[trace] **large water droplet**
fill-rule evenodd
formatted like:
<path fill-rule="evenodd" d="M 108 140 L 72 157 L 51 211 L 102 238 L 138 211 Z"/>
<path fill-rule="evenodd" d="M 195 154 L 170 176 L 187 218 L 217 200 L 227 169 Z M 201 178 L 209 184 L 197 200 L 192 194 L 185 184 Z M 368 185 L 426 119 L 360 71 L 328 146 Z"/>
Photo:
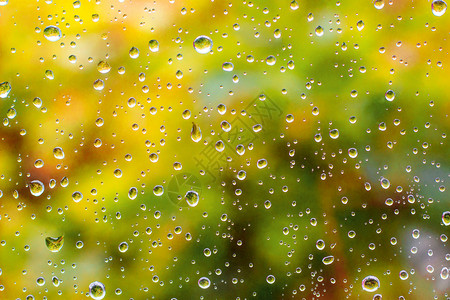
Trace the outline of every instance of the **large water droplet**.
<path fill-rule="evenodd" d="M 384 189 L 388 189 L 390 186 L 390 181 L 386 178 L 382 178 L 380 183 L 381 183 L 382 188 Z"/>
<path fill-rule="evenodd" d="M 149 46 L 149 50 L 152 52 L 158 52 L 159 50 L 159 44 L 157 40 L 150 40 L 148 46 Z"/>
<path fill-rule="evenodd" d="M 92 282 L 89 286 L 89 293 L 92 299 L 99 300 L 104 298 L 106 294 L 105 286 L 100 282 L 96 281 L 94 282 Z"/>
<path fill-rule="evenodd" d="M 368 276 L 364 278 L 362 282 L 362 286 L 363 290 L 370 292 L 375 292 L 380 286 L 380 282 L 378 278 L 374 276 Z"/>
<path fill-rule="evenodd" d="M 376 0 L 372 3 L 374 3 L 374 7 L 377 9 L 382 9 L 384 7 L 385 3 L 385 1 L 383 0 Z"/>
<path fill-rule="evenodd" d="M 202 138 L 202 134 L 201 130 L 199 126 L 193 122 L 192 124 L 193 124 L 191 132 L 191 139 L 195 142 L 199 142 Z"/>
<path fill-rule="evenodd" d="M 0 84 L 0 98 L 6 98 L 9 94 L 11 90 L 11 86 L 9 82 L 4 82 Z"/>
<path fill-rule="evenodd" d="M 164 190 L 163 186 L 159 185 L 156 185 L 153 190 L 154 195 L 158 196 L 162 196 L 164 192 Z"/>
<path fill-rule="evenodd" d="M 186 201 L 189 206 L 193 207 L 197 206 L 197 205 L 199 201 L 199 196 L 197 192 L 195 191 L 188 191 L 185 196 Z"/>
<path fill-rule="evenodd" d="M 388 90 L 385 94 L 385 99 L 388 101 L 393 101 L 395 98 L 395 92 L 391 90 Z"/>
<path fill-rule="evenodd" d="M 55 147 L 53 150 L 53 154 L 56 159 L 63 159 L 65 156 L 63 149 L 60 147 Z"/>
<path fill-rule="evenodd" d="M 450 224 L 450 211 L 445 211 L 444 213 L 443 211 L 442 217 L 442 221 L 445 226 L 449 226 Z"/>
<path fill-rule="evenodd" d="M 45 240 L 46 245 L 49 251 L 50 250 L 52 252 L 59 252 L 63 246 L 64 244 L 64 236 L 61 236 L 56 238 L 52 237 L 47 237 Z"/>
<path fill-rule="evenodd" d="M 434 0 L 432 3 L 432 11 L 433 15 L 440 17 L 441 16 L 446 12 L 447 6 L 446 2 L 442 0 Z"/>
<path fill-rule="evenodd" d="M 275 276 L 271 275 L 268 275 L 266 278 L 267 283 L 272 284 L 275 282 Z"/>
<path fill-rule="evenodd" d="M 100 61 L 97 66 L 97 69 L 99 72 L 104 74 L 109 72 L 111 69 L 110 64 L 109 66 L 108 62 L 104 61 Z"/>
<path fill-rule="evenodd" d="M 206 277 L 202 277 L 198 280 L 198 284 L 200 288 L 205 289 L 209 288 L 210 286 L 210 280 Z"/>
<path fill-rule="evenodd" d="M 37 180 L 34 180 L 29 183 L 29 185 L 30 191 L 33 196 L 40 196 L 44 191 L 45 190 L 44 185 L 41 181 Z"/>
<path fill-rule="evenodd" d="M 49 26 L 45 28 L 43 32 L 45 38 L 50 41 L 54 42 L 59 40 L 62 36 L 61 30 L 58 27 L 54 26 Z"/>
<path fill-rule="evenodd" d="M 118 248 L 121 253 L 125 253 L 128 249 L 128 243 L 126 242 L 121 242 L 118 247 Z"/>
<path fill-rule="evenodd" d="M 198 37 L 194 40 L 193 45 L 196 51 L 201 54 L 205 54 L 210 52 L 212 48 L 213 44 L 213 41 L 208 37 L 203 35 Z"/>
<path fill-rule="evenodd" d="M 328 265 L 334 262 L 334 256 L 327 256 L 322 259 L 323 264 Z"/>
<path fill-rule="evenodd" d="M 83 198 L 83 197 L 82 193 L 81 193 L 77 191 L 73 193 L 72 196 L 73 201 L 77 203 L 78 202 L 82 200 Z"/>

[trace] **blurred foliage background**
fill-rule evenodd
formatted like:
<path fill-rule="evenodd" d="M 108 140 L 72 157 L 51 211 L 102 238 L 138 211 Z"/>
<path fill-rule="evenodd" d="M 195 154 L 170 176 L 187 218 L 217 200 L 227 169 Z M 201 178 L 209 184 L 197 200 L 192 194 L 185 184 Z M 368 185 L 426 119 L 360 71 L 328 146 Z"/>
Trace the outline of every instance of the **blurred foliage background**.
<path fill-rule="evenodd" d="M 70 1 L 1 1 L 0 82 L 10 82 L 11 92 L 0 101 L 3 124 L 0 128 L 0 299 L 77 299 L 89 295 L 89 284 L 97 280 L 106 286 L 106 299 L 371 299 L 378 293 L 385 299 L 448 299 L 448 230 L 441 215 L 450 208 L 445 181 L 449 177 L 447 133 L 449 127 L 448 72 L 450 15 L 433 16 L 430 1 L 384 0 L 384 7 L 378 10 L 371 1 L 240 1 Z M 203 34 L 214 42 L 210 54 L 200 54 L 193 48 L 193 40 Z M 362 290 L 362 280 L 371 274 L 380 280 L 380 288 L 374 293 Z M 44 239 L 64 235 L 64 244 L 59 252 L 49 252 Z M 57 25 L 63 36 L 56 42 L 44 38 L 44 28 Z M 197 207 L 189 207 L 183 197 L 187 190 L 196 190 L 200 197 Z M 32 180 L 42 181 L 46 190 L 38 197 L 31 195 L 29 185 Z M 190 138 L 193 122 L 201 128 L 203 138 L 197 143 Z M 197 285 L 200 277 L 208 277 L 212 285 L 204 290 Z M 66 156 L 61 160 L 53 156 L 53 149 L 61 146 Z M 99 72 L 98 63 L 104 61 L 112 68 L 108 73 Z M 149 40 L 158 40 L 159 50 L 153 53 L 149 48 Z M 387 101 L 384 94 L 389 90 L 395 91 L 395 100 Z M 227 133 L 221 128 L 221 121 L 230 122 L 232 129 Z M 158 197 L 153 190 L 156 185 L 164 186 L 164 193 Z M 231 73 L 222 69 L 225 61 L 234 64 Z M 214 146 L 221 139 L 226 149 L 220 153 Z M 78 203 L 71 198 L 76 191 L 84 196 Z M 349 148 L 357 149 L 357 158 L 348 157 Z M 267 167 L 257 168 L 257 160 L 266 159 Z M 326 266 L 321 260 L 333 255 L 334 261 Z M 130 57 L 132 47 L 139 49 L 139 57 Z M 126 252 L 118 251 L 121 242 L 129 244 Z M 138 190 L 136 198 L 128 196 L 132 186 Z M 382 188 L 381 179 L 388 178 L 390 187 Z M 399 277 L 403 269 L 410 275 L 405 281 Z M 337 139 L 329 136 L 332 129 L 340 131 Z M 220 114 L 217 105 L 224 104 L 227 112 Z M 243 145 L 245 153 L 237 154 L 236 146 Z M 265 277 L 273 275 L 276 281 L 270 285 Z M 40 286 L 35 281 L 44 276 L 45 284 Z M 315 245 L 322 239 L 326 248 Z"/>

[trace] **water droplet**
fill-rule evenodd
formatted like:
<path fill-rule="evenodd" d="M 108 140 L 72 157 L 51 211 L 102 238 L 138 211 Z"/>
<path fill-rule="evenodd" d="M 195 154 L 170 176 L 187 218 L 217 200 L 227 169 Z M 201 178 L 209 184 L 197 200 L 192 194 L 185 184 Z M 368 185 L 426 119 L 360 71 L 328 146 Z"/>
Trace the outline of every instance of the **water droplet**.
<path fill-rule="evenodd" d="M 150 40 L 148 46 L 149 46 L 149 50 L 152 52 L 158 52 L 159 50 L 159 44 L 157 40 Z"/>
<path fill-rule="evenodd" d="M 215 147 L 217 151 L 222 152 L 225 148 L 225 146 L 222 140 L 220 140 L 216 142 Z"/>
<path fill-rule="evenodd" d="M 315 116 L 319 115 L 319 108 L 317 107 L 313 107 L 312 112 L 313 115 Z"/>
<path fill-rule="evenodd" d="M 76 244 L 76 248 L 79 249 L 83 248 L 84 244 L 82 241 L 77 241 Z"/>
<path fill-rule="evenodd" d="M 139 57 L 140 52 L 138 48 L 134 47 L 132 47 L 129 51 L 129 56 L 134 59 Z"/>
<path fill-rule="evenodd" d="M 392 90 L 388 90 L 385 94 L 385 99 L 388 101 L 393 101 L 395 98 L 395 92 Z"/>
<path fill-rule="evenodd" d="M 368 292 L 375 292 L 380 286 L 380 282 L 378 278 L 374 276 L 366 276 L 362 281 L 362 289 Z"/>
<path fill-rule="evenodd" d="M 450 211 L 445 211 L 444 213 L 443 211 L 442 217 L 442 221 L 445 226 L 449 226 L 450 224 Z"/>
<path fill-rule="evenodd" d="M 40 196 L 44 191 L 45 190 L 44 185 L 41 181 L 37 180 L 34 180 L 29 183 L 29 185 L 30 191 L 33 196 Z"/>
<path fill-rule="evenodd" d="M 203 253 L 206 257 L 210 257 L 212 253 L 212 252 L 209 248 L 205 248 L 203 251 Z"/>
<path fill-rule="evenodd" d="M 329 134 L 332 139 L 337 139 L 339 137 L 339 133 L 338 129 L 333 129 L 329 131 Z"/>
<path fill-rule="evenodd" d="M 128 243 L 126 242 L 121 242 L 118 247 L 119 251 L 122 253 L 126 252 L 128 249 Z"/>
<path fill-rule="evenodd" d="M 257 161 L 257 167 L 260 169 L 265 168 L 267 165 L 267 160 L 265 159 L 261 159 Z"/>
<path fill-rule="evenodd" d="M 381 183 L 382 188 L 384 189 L 388 189 L 390 186 L 390 181 L 386 178 L 382 178 L 380 183 Z"/>
<path fill-rule="evenodd" d="M 334 256 L 327 256 L 322 259 L 323 264 L 328 265 L 334 262 Z"/>
<path fill-rule="evenodd" d="M 111 69 L 111 68 L 108 62 L 104 61 L 100 61 L 97 66 L 98 73 L 99 72 L 105 74 L 109 72 Z"/>
<path fill-rule="evenodd" d="M 182 115 L 183 119 L 187 120 L 188 119 L 191 117 L 191 111 L 187 109 L 183 111 Z"/>
<path fill-rule="evenodd" d="M 271 55 L 267 57 L 266 60 L 267 65 L 270 65 L 271 66 L 275 64 L 276 63 L 276 59 L 275 56 Z"/>
<path fill-rule="evenodd" d="M 83 197 L 82 193 L 81 193 L 77 191 L 73 193 L 72 196 L 73 201 L 77 203 L 78 202 L 80 202 L 83 198 Z"/>
<path fill-rule="evenodd" d="M 104 81 L 100 79 L 98 79 L 94 81 L 93 86 L 95 90 L 103 90 L 104 88 Z"/>
<path fill-rule="evenodd" d="M 219 103 L 221 104 L 217 105 L 217 111 L 220 112 L 218 113 L 222 115 L 226 113 L 227 111 L 227 106 L 226 108 L 225 104 Z"/>
<path fill-rule="evenodd" d="M 208 37 L 203 35 L 198 37 L 194 40 L 193 45 L 195 49 L 198 53 L 203 54 L 209 53 L 212 49 L 213 45 L 213 41 Z"/>
<path fill-rule="evenodd" d="M 315 30 L 315 34 L 320 37 L 321 36 L 323 36 L 324 32 L 324 31 L 323 27 L 319 26 L 317 26 Z"/>
<path fill-rule="evenodd" d="M 53 276 L 52 279 L 52 284 L 56 287 L 58 287 L 60 285 L 61 281 L 55 276 Z"/>
<path fill-rule="evenodd" d="M 374 0 L 374 7 L 377 9 L 382 9 L 384 7 L 385 3 L 385 1 L 383 0 Z"/>
<path fill-rule="evenodd" d="M 191 139 L 195 142 L 199 142 L 202 138 L 202 133 L 200 128 L 196 123 L 192 122 L 193 126 L 192 125 L 191 135 Z"/>
<path fill-rule="evenodd" d="M 198 281 L 198 284 L 200 288 L 205 289 L 209 288 L 211 283 L 210 282 L 209 278 L 205 277 L 201 277 Z"/>
<path fill-rule="evenodd" d="M 154 195 L 158 196 L 162 196 L 164 192 L 164 190 L 163 186 L 159 185 L 156 185 L 153 190 Z"/>
<path fill-rule="evenodd" d="M 123 174 L 122 170 L 120 169 L 115 169 L 113 173 L 116 178 L 121 178 Z"/>
<path fill-rule="evenodd" d="M 230 123 L 224 120 L 225 121 L 220 122 L 222 123 L 220 124 L 223 131 L 228 132 L 231 130 L 232 126 Z"/>
<path fill-rule="evenodd" d="M 433 15 L 440 17 L 441 16 L 446 12 L 447 6 L 446 2 L 442 0 L 434 0 L 432 3 L 432 11 Z"/>
<path fill-rule="evenodd" d="M 361 20 L 357 22 L 357 28 L 360 32 L 361 31 L 364 29 L 364 25 L 365 25 L 363 21 Z"/>
<path fill-rule="evenodd" d="M 320 133 L 318 133 L 314 136 L 314 140 L 317 142 L 321 142 L 322 141 L 322 137 Z"/>
<path fill-rule="evenodd" d="M 92 299 L 99 300 L 104 298 L 106 294 L 105 286 L 100 282 L 96 281 L 94 282 L 92 282 L 89 286 L 89 293 Z"/>
<path fill-rule="evenodd" d="M 198 192 L 190 190 L 192 191 L 188 191 L 185 195 L 185 199 L 188 205 L 192 207 L 198 206 L 197 205 L 199 201 L 199 197 Z"/>
<path fill-rule="evenodd" d="M 407 280 L 409 276 L 408 272 L 404 270 L 403 270 L 399 272 L 399 276 L 401 280 Z"/>
<path fill-rule="evenodd" d="M 35 167 L 38 168 L 42 168 L 44 165 L 44 161 L 40 159 L 37 159 L 34 164 Z"/>
<path fill-rule="evenodd" d="M 61 236 L 56 238 L 52 237 L 47 237 L 45 240 L 46 245 L 49 251 L 50 250 L 52 252 L 59 252 L 63 246 L 64 244 L 64 236 Z"/>
<path fill-rule="evenodd" d="M 262 129 L 262 125 L 260 124 L 255 124 L 252 128 L 255 133 L 257 133 L 261 131 Z"/>
<path fill-rule="evenodd" d="M 45 285 L 45 279 L 42 277 L 38 277 L 36 280 L 36 284 L 39 286 L 41 286 Z"/>
<path fill-rule="evenodd" d="M 52 70 L 46 70 L 44 74 L 47 79 L 52 80 L 54 79 L 54 74 Z"/>
<path fill-rule="evenodd" d="M 290 4 L 290 8 L 293 10 L 297 10 L 299 7 L 299 5 L 297 1 L 295 0 L 293 0 Z"/>
<path fill-rule="evenodd" d="M 15 109 L 14 108 L 10 108 L 10 110 L 9 108 L 6 114 L 7 118 L 12 119 L 14 119 L 16 117 L 17 113 Z"/>
<path fill-rule="evenodd" d="M 234 67 L 234 65 L 230 62 L 225 62 L 224 64 L 223 62 L 222 69 L 225 71 L 229 72 L 233 71 Z"/>
<path fill-rule="evenodd" d="M 274 32 L 274 37 L 278 39 L 279 38 L 281 37 L 281 30 L 280 29 L 276 29 Z"/>
<path fill-rule="evenodd" d="M 49 26 L 45 28 L 43 32 L 45 38 L 50 41 L 54 42 L 59 40 L 62 36 L 61 30 L 58 27 L 54 26 Z"/>
<path fill-rule="evenodd" d="M 137 188 L 133 187 L 129 189 L 128 194 L 129 199 L 134 200 L 137 196 L 138 193 Z"/>
<path fill-rule="evenodd" d="M 358 152 L 357 149 L 353 148 L 349 148 L 348 153 L 349 157 L 354 158 L 355 158 L 358 156 Z"/>
<path fill-rule="evenodd" d="M 244 180 L 245 179 L 247 174 L 246 173 L 244 170 L 240 170 L 237 175 L 237 179 L 242 180 Z"/>
<path fill-rule="evenodd" d="M 240 155 L 242 156 L 245 152 L 245 147 L 241 144 L 240 144 L 236 146 L 236 152 Z"/>
<path fill-rule="evenodd" d="M 294 120 L 294 116 L 292 114 L 288 114 L 286 117 L 286 122 L 288 123 L 292 123 Z"/>
<path fill-rule="evenodd" d="M 0 98 L 6 98 L 9 94 L 11 90 L 11 86 L 9 82 L 4 82 L 0 84 Z"/>
<path fill-rule="evenodd" d="M 325 247 L 325 242 L 321 239 L 320 239 L 316 241 L 316 248 L 319 250 L 323 250 Z"/>
<path fill-rule="evenodd" d="M 276 279 L 275 280 L 275 276 L 271 275 L 268 275 L 266 278 L 267 283 L 272 284 L 274 283 Z"/>

